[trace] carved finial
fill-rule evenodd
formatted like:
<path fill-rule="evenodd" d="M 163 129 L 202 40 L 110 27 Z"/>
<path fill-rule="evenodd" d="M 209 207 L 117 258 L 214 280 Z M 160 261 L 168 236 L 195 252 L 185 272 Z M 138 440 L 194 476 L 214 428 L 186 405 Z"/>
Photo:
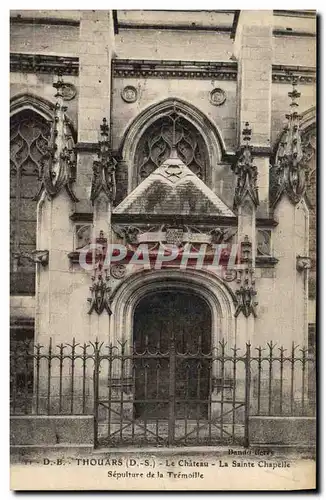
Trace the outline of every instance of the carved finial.
<path fill-rule="evenodd" d="M 72 190 L 71 184 L 75 181 L 76 175 L 76 158 L 68 120 L 66 114 L 67 107 L 63 103 L 63 95 L 62 90 L 65 85 L 60 74 L 57 81 L 52 85 L 57 91 L 55 95 L 57 101 L 55 105 L 50 138 L 46 153 L 41 161 L 42 170 L 41 175 L 42 184 L 36 199 L 38 199 L 43 191 L 45 191 L 49 199 L 55 198 L 64 187 L 73 202 L 77 202 L 78 200 Z"/>
<path fill-rule="evenodd" d="M 243 144 L 239 151 L 236 163 L 232 167 L 233 172 L 237 175 L 237 182 L 235 190 L 233 207 L 235 210 L 249 197 L 254 206 L 258 206 L 259 202 L 257 182 L 257 175 L 258 177 L 257 167 L 253 164 L 252 153 L 252 147 L 250 144 L 252 131 L 248 122 L 245 122 L 245 126 L 242 132 L 243 140 Z"/>
<path fill-rule="evenodd" d="M 297 81 L 297 77 L 293 77 L 292 84 L 292 91 L 287 94 L 291 98 L 290 107 L 290 112 L 285 115 L 287 120 L 279 144 L 274 164 L 271 168 L 271 193 L 272 205 L 276 205 L 285 192 L 293 204 L 297 204 L 301 199 L 305 192 L 308 178 L 308 167 L 305 165 L 301 139 L 300 122 L 301 118 L 297 110 L 298 106 L 297 101 L 301 94 L 296 90 Z"/>
<path fill-rule="evenodd" d="M 116 194 L 116 190 L 115 171 L 117 162 L 113 156 L 109 139 L 109 127 L 106 118 L 103 118 L 102 124 L 100 126 L 100 132 L 101 138 L 98 144 L 98 160 L 93 162 L 93 174 L 91 192 L 90 198 L 93 204 L 98 197 L 102 192 L 106 195 L 109 202 L 114 201 Z"/>

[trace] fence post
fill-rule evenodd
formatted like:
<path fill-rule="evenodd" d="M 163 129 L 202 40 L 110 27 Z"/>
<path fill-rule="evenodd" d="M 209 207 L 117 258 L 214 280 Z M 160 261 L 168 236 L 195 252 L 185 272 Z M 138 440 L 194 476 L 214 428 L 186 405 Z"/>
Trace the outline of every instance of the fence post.
<path fill-rule="evenodd" d="M 171 338 L 170 344 L 169 355 L 169 406 L 168 429 L 168 446 L 172 445 L 174 440 L 174 432 L 175 410 L 175 376 L 176 360 L 176 356 L 174 338 Z"/>
<path fill-rule="evenodd" d="M 249 447 L 249 423 L 250 401 L 250 393 L 251 371 L 250 367 L 251 353 L 251 344 L 247 342 L 246 346 L 245 367 L 245 417 L 244 440 L 244 447 Z"/>
<path fill-rule="evenodd" d="M 100 345 L 97 339 L 93 345 L 94 351 L 94 370 L 93 374 L 94 394 L 94 447 L 97 447 L 98 443 L 98 408 L 99 386 L 99 381 L 100 359 Z"/>

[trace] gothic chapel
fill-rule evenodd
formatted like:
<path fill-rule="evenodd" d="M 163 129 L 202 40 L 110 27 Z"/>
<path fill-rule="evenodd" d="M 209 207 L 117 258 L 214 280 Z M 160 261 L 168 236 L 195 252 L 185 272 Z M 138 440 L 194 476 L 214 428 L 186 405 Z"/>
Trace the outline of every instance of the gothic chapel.
<path fill-rule="evenodd" d="M 47 357 L 31 365 L 27 392 L 33 394 L 27 413 L 62 414 L 92 414 L 94 389 L 98 405 L 95 411 L 97 440 L 122 437 L 125 443 L 141 431 L 144 439 L 192 442 L 213 439 L 218 418 L 218 437 L 237 434 L 235 426 L 249 416 L 248 367 L 235 374 L 237 353 L 267 345 L 274 356 L 282 343 L 281 357 L 300 344 L 314 350 L 315 301 L 316 187 L 316 38 L 316 20 L 314 11 L 97 11 L 24 11 L 11 11 L 10 193 L 11 297 L 11 341 L 30 341 L 36 350 L 49 349 Z M 268 416 L 290 395 L 295 403 L 288 412 L 296 412 L 296 391 L 277 374 L 277 386 L 260 385 L 266 374 L 259 368 L 251 377 L 253 396 L 259 392 L 256 414 L 265 400 Z M 224 266 L 221 274 L 191 258 L 201 246 L 224 245 L 227 259 L 236 247 L 235 266 Z M 104 250 L 113 244 L 127 249 L 123 258 L 93 267 L 95 252 L 80 262 L 92 242 Z M 162 266 L 153 265 L 160 248 L 176 245 L 179 256 Z M 92 345 L 99 354 L 100 371 L 94 383 L 88 357 Z M 129 261 L 141 244 L 149 248 L 149 259 L 133 267 Z M 222 420 L 227 420 L 226 404 L 233 419 L 233 429 L 226 431 Z M 210 422 L 204 438 L 193 422 Z M 17 395 L 27 376 L 21 372 L 15 379 Z M 210 357 L 215 348 L 222 353 L 216 364 Z M 61 352 L 60 362 L 51 359 L 54 348 Z M 224 358 L 225 346 L 232 346 L 232 357 Z M 50 373 L 58 388 L 50 394 Z M 142 356 L 125 354 L 134 348 Z M 241 403 L 237 408 L 236 386 Z M 72 359 L 64 355 L 72 348 Z"/>

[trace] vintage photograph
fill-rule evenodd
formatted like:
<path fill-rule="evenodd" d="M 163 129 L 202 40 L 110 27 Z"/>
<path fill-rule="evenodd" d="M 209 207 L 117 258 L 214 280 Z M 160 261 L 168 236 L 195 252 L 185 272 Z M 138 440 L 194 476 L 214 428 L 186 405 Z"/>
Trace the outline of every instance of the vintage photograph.
<path fill-rule="evenodd" d="M 12 490 L 312 490 L 316 488 L 316 254 L 317 180 L 316 75 L 317 19 L 315 10 L 10 10 L 10 462 Z"/>

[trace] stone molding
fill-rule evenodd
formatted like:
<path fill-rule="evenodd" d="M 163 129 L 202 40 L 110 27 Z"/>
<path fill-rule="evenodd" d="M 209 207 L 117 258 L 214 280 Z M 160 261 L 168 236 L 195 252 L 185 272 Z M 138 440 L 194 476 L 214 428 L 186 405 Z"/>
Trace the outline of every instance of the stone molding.
<path fill-rule="evenodd" d="M 237 82 L 237 62 L 181 61 L 159 60 L 139 60 L 115 59 L 112 61 L 113 71 L 113 77 L 118 78 L 165 78 L 211 79 Z M 10 53 L 10 71 L 15 72 L 62 74 L 77 76 L 79 73 L 79 61 L 78 57 L 41 54 Z M 298 76 L 298 83 L 303 84 L 311 84 L 316 82 L 316 70 L 314 67 L 282 65 L 273 65 L 272 81 L 275 83 L 288 83 L 292 81 L 292 75 Z"/>
<path fill-rule="evenodd" d="M 215 346 L 222 336 L 226 338 L 229 342 L 234 343 L 236 334 L 236 323 L 234 315 L 236 307 L 236 298 L 234 292 L 220 279 L 211 273 L 201 270 L 189 270 L 185 271 L 160 269 L 153 271 L 141 271 L 130 276 L 122 281 L 112 294 L 113 330 L 111 334 L 113 344 L 117 339 L 131 341 L 133 329 L 133 312 L 140 299 L 148 293 L 162 289 L 179 289 L 189 290 L 189 287 L 209 304 L 212 315 L 212 342 Z"/>
<path fill-rule="evenodd" d="M 210 79 L 230 81 L 236 81 L 237 77 L 237 61 L 230 62 L 188 61 L 154 60 L 113 59 L 112 63 L 113 69 L 113 77 L 118 78 L 165 78 Z M 292 75 L 298 76 L 298 82 L 306 84 L 315 83 L 316 79 L 316 69 L 312 67 L 284 65 L 272 65 L 272 81 L 275 83 L 287 83 L 292 82 Z"/>
<path fill-rule="evenodd" d="M 113 77 L 120 78 L 177 78 L 227 80 L 236 82 L 237 76 L 237 62 L 217 62 L 195 61 L 182 61 L 160 60 L 138 60 L 116 59 L 112 61 L 113 73 Z"/>
<path fill-rule="evenodd" d="M 316 82 L 316 68 L 312 67 L 301 66 L 281 65 L 272 65 L 272 83 L 279 83 L 292 84 L 293 77 L 296 77 L 298 84 L 312 84 Z"/>
<path fill-rule="evenodd" d="M 64 56 L 58 56 L 43 54 L 10 53 L 10 72 L 33 73 L 42 73 L 68 75 L 77 76 L 79 73 L 79 61 L 78 57 Z"/>

